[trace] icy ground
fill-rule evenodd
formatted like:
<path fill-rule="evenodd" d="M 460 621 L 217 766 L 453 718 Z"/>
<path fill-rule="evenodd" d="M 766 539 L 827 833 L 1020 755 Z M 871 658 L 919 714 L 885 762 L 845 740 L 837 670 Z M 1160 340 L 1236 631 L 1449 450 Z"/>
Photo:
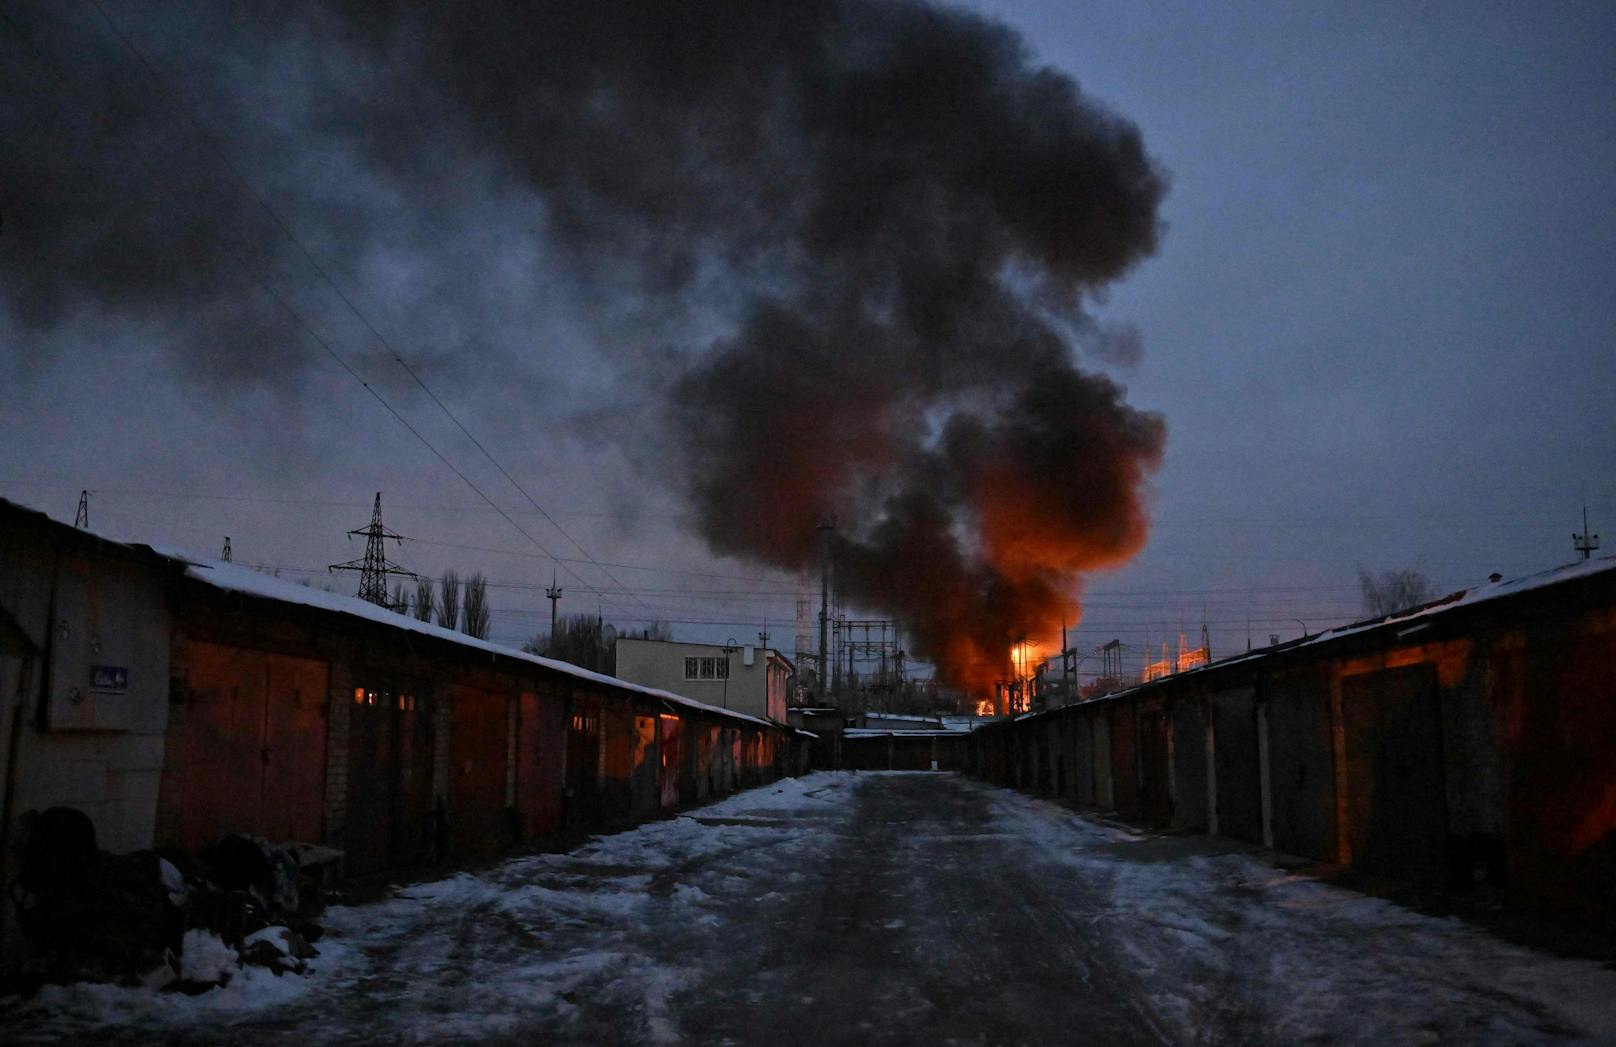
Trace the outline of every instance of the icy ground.
<path fill-rule="evenodd" d="M 1136 835 L 1025 796 L 947 775 L 823 773 L 762 788 L 670 820 L 595 840 L 571 854 L 533 857 L 404 889 L 379 904 L 331 910 L 312 975 L 277 978 L 261 968 L 199 998 L 97 986 L 50 988 L 37 1000 L 2 1016 L 8 1042 L 279 1042 L 764 1043 L 773 1046 L 832 1043 L 1616 1043 L 1616 971 L 1511 946 L 1454 920 L 1434 919 L 1272 868 L 1256 858 L 1207 845 Z"/>

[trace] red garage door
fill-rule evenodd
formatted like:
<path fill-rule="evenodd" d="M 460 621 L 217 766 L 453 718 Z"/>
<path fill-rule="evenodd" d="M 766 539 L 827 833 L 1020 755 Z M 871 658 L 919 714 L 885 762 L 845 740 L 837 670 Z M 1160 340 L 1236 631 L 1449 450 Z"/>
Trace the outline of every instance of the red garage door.
<path fill-rule="evenodd" d="M 464 687 L 450 688 L 449 834 L 451 848 L 456 854 L 486 856 L 499 852 L 511 842 L 506 798 L 507 736 L 510 714 L 509 699 L 505 694 Z"/>
<path fill-rule="evenodd" d="M 184 689 L 171 708 L 159 802 L 159 832 L 162 840 L 195 851 L 225 832 L 253 833 L 275 840 L 321 840 L 325 775 L 327 670 L 325 662 L 190 640 L 184 646 Z"/>
<path fill-rule="evenodd" d="M 665 808 L 676 806 L 681 800 L 680 782 L 683 765 L 683 721 L 677 716 L 662 714 L 660 718 L 660 805 Z"/>
<path fill-rule="evenodd" d="M 365 683 L 355 687 L 346 712 L 349 718 L 349 744 L 347 810 L 343 841 L 349 872 L 364 873 L 430 859 L 433 850 L 432 767 L 432 708 L 429 688 L 404 686 L 360 674 Z"/>
<path fill-rule="evenodd" d="M 562 761 L 565 715 L 564 701 L 555 695 L 524 692 L 520 698 L 516 771 L 516 809 L 523 838 L 532 838 L 558 829 L 561 821 Z"/>

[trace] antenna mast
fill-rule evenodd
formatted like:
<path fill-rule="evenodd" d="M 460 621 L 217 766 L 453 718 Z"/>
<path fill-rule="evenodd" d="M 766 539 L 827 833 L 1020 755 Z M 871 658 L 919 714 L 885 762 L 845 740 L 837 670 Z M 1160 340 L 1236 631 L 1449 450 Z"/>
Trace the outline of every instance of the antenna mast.
<path fill-rule="evenodd" d="M 557 620 L 557 602 L 563 594 L 563 588 L 556 583 L 555 571 L 552 569 L 552 584 L 545 589 L 546 597 L 551 602 L 550 629 L 549 638 L 547 642 L 547 654 L 553 653 Z"/>
<path fill-rule="evenodd" d="M 1584 528 L 1582 534 L 1572 534 L 1574 550 L 1581 553 L 1584 560 L 1590 559 L 1592 552 L 1600 548 L 1599 535 L 1590 533 L 1586 503 L 1583 508 Z"/>

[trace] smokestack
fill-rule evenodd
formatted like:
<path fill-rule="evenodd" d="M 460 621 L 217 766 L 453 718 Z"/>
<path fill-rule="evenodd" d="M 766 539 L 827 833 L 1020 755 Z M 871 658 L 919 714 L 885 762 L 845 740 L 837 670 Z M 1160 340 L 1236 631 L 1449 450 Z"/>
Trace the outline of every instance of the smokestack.
<path fill-rule="evenodd" d="M 819 657 L 817 677 L 817 693 L 822 705 L 828 684 L 828 636 L 831 539 L 834 533 L 834 520 L 818 524 L 820 544 L 821 601 L 819 616 Z"/>

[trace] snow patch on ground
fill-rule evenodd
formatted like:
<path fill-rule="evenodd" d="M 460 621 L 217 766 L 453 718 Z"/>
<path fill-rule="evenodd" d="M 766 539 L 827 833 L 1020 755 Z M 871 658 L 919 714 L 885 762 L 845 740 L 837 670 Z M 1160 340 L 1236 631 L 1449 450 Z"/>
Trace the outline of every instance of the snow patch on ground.
<path fill-rule="evenodd" d="M 238 953 L 212 933 L 199 929 L 185 931 L 182 943 L 181 966 L 181 978 L 199 982 L 212 982 L 221 980 L 234 970 L 238 961 Z"/>
<path fill-rule="evenodd" d="M 1262 1034 L 1265 1041 L 1358 1044 L 1442 1042 L 1535 1043 L 1564 1039 L 1616 1043 L 1616 972 L 1592 961 L 1567 960 L 1508 943 L 1454 918 L 1436 918 L 1271 867 L 1251 854 L 1233 853 L 1164 859 L 1142 853 L 1149 838 L 1074 815 L 1060 806 L 995 789 L 993 806 L 999 825 L 1036 844 L 1046 860 L 1103 894 L 1105 904 L 1074 909 L 1073 918 L 1091 921 L 1129 961 L 1159 1017 L 1184 1038 L 1193 1039 L 1225 1025 Z"/>
<path fill-rule="evenodd" d="M 102 1026 L 124 1026 L 136 1029 L 154 1029 L 173 1023 L 215 1026 L 251 1019 L 266 1011 L 294 1004 L 308 997 L 320 980 L 343 972 L 347 951 L 341 945 L 321 946 L 321 956 L 309 961 L 309 976 L 277 975 L 266 968 L 236 965 L 236 952 L 207 931 L 187 931 L 181 976 L 207 982 L 229 971 L 229 982 L 196 995 L 94 983 L 44 987 L 22 1014 L 49 1017 L 42 1032 L 54 1030 L 60 1033 Z"/>
<path fill-rule="evenodd" d="M 386 1040 L 429 1043 L 523 1036 L 531 1028 L 567 1028 L 574 1039 L 678 1043 L 684 1039 L 671 1001 L 702 977 L 701 956 L 675 967 L 655 957 L 670 927 L 701 937 L 716 961 L 727 906 L 753 903 L 782 874 L 770 849 L 802 846 L 814 836 L 788 817 L 845 818 L 856 779 L 851 774 L 821 773 L 753 789 L 681 816 L 594 838 L 570 854 L 532 856 L 401 888 L 390 898 L 370 905 L 330 907 L 308 976 L 277 976 L 264 968 L 240 968 L 227 985 L 195 996 L 90 984 L 48 988 L 12 1016 L 33 1042 L 213 1040 L 221 1026 L 269 1025 L 278 1039 L 290 1029 L 307 1042 Z M 210 934 L 192 931 L 184 962 L 198 974 L 235 961 L 235 953 Z M 589 1004 L 603 1004 L 620 1017 L 621 1027 L 598 1031 L 580 1025 Z"/>
<path fill-rule="evenodd" d="M 791 949 L 796 933 L 788 897 L 821 881 L 801 870 L 819 870 L 836 852 L 858 788 L 882 789 L 878 774 L 841 772 L 781 781 L 674 818 L 591 840 L 571 854 L 531 856 L 409 887 L 374 905 L 330 908 L 306 978 L 248 967 L 223 987 L 195 996 L 95 985 L 50 987 L 25 1009 L 6 1016 L 8 1040 L 116 1043 L 291 1039 L 305 1043 L 385 1041 L 680 1042 L 703 1034 L 679 1025 L 691 996 L 730 976 L 737 928 L 766 927 L 770 948 Z M 1108 982 L 1127 987 L 1141 1003 L 1146 1034 L 1183 1042 L 1474 1043 L 1616 1042 L 1616 971 L 1513 946 L 1456 920 L 1432 918 L 1282 870 L 1214 842 L 1155 838 L 1003 789 L 933 774 L 950 789 L 980 790 L 989 817 L 926 839 L 925 847 L 951 861 L 1016 863 L 1048 890 L 1031 901 L 1084 939 Z M 925 921 L 876 912 L 897 948 Z M 202 942 L 187 962 L 219 961 L 227 948 Z M 930 1005 L 918 989 L 893 1003 L 894 1011 Z M 741 1001 L 766 986 L 745 982 Z"/>

